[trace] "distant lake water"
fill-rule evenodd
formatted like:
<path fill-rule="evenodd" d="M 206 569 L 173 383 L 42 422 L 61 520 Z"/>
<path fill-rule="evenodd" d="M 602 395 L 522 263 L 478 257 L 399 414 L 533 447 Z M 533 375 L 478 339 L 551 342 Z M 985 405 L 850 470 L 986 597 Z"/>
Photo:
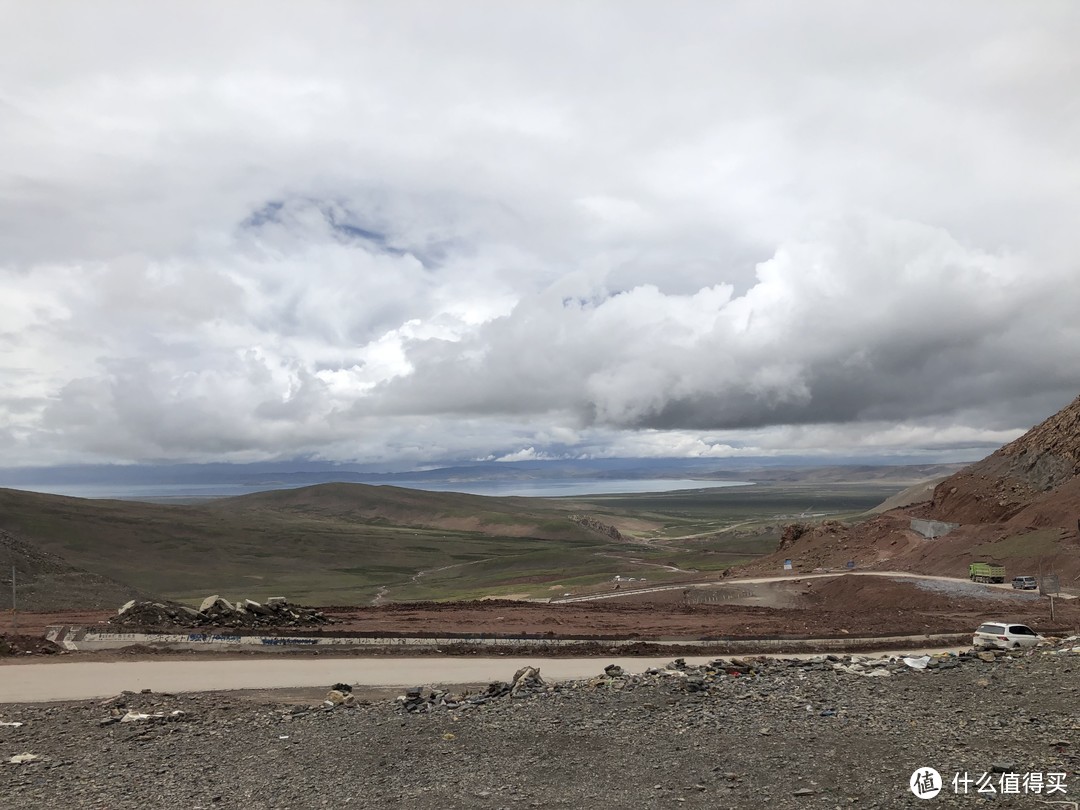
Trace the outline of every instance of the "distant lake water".
<path fill-rule="evenodd" d="M 490 496 L 553 497 L 574 497 L 596 495 L 658 493 L 687 490 L 723 488 L 746 485 L 750 482 L 679 479 L 648 479 L 626 480 L 596 479 L 566 479 L 561 480 L 509 481 L 417 481 L 369 482 L 375 485 L 389 485 L 426 491 L 451 492 Z M 13 487 L 28 491 L 94 499 L 148 500 L 160 501 L 223 498 L 265 491 L 307 487 L 313 484 L 275 483 L 266 482 L 258 484 L 77 484 L 66 485 L 32 484 Z"/>

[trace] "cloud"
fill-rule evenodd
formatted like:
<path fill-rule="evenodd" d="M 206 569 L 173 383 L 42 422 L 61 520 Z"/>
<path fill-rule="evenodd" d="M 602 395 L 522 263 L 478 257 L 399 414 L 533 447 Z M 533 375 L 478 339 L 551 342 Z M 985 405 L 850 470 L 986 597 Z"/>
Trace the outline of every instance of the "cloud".
<path fill-rule="evenodd" d="M 554 458 L 546 453 L 537 451 L 535 447 L 530 446 L 512 453 L 509 453 L 494 459 L 494 461 L 501 462 L 513 462 L 526 461 L 545 460 Z"/>
<path fill-rule="evenodd" d="M 860 218 L 820 232 L 814 240 L 782 245 L 773 258 L 757 266 L 757 281 L 743 296 L 733 296 L 730 285 L 715 285 L 691 295 L 664 294 L 650 284 L 615 293 L 595 288 L 567 297 L 560 286 L 524 300 L 507 316 L 492 320 L 461 341 L 416 341 L 405 346 L 413 371 L 380 385 L 374 398 L 359 403 L 393 413 L 539 414 L 569 410 L 578 423 L 630 428 L 738 429 L 765 425 L 906 418 L 953 412 L 985 393 L 1021 397 L 1033 380 L 1078 379 L 1079 365 L 1049 350 L 1075 301 L 1066 269 L 1036 268 L 1022 256 L 993 254 L 961 245 L 943 230 L 906 222 Z"/>
<path fill-rule="evenodd" d="M 0 50 L 0 222 L 0 444 L 10 464 L 92 460 L 245 460 L 303 455 L 339 459 L 431 459 L 625 453 L 707 456 L 980 447 L 1037 421 L 1075 396 L 1080 375 L 1075 222 L 1079 120 L 1072 113 L 1080 11 L 1067 4 L 964 3 L 891 9 L 837 1 L 825 4 L 687 3 L 658 15 L 645 3 L 603 3 L 573 8 L 478 3 L 452 9 L 416 2 L 375 9 L 332 4 L 239 3 L 213 9 L 101 3 L 56 15 L 12 3 Z"/>

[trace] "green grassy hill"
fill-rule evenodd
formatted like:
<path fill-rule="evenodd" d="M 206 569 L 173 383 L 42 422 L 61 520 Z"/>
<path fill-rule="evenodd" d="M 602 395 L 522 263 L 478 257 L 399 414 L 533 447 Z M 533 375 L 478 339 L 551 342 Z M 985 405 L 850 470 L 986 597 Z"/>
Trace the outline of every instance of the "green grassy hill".
<path fill-rule="evenodd" d="M 208 502 L 205 508 L 212 511 L 266 514 L 375 526 L 383 525 L 476 532 L 487 535 L 570 540 L 581 540 L 590 536 L 568 519 L 566 507 L 550 499 L 481 496 L 449 492 L 431 492 L 398 487 L 343 483 L 332 483 L 294 489 L 263 492 Z"/>
<path fill-rule="evenodd" d="M 333 484 L 181 506 L 110 500 L 91 500 L 0 489 L 0 526 L 78 566 L 163 596 L 192 601 L 219 591 L 256 598 L 277 595 L 316 602 L 345 604 L 369 601 L 383 585 L 407 584 L 418 572 L 495 558 L 505 560 L 508 567 L 527 569 L 534 554 L 546 560 L 555 552 L 571 566 L 608 541 L 573 524 L 558 509 L 539 510 L 495 499 L 439 494 L 353 484 Z"/>
<path fill-rule="evenodd" d="M 113 500 L 93 500 L 0 489 L 0 530 L 6 530 L 75 566 L 162 597 L 195 603 L 211 593 L 258 599 L 278 595 L 314 604 L 363 604 L 377 597 L 392 600 L 469 598 L 497 595 L 538 598 L 608 581 L 616 574 L 648 577 L 650 581 L 696 578 L 774 550 L 778 526 L 806 510 L 832 514 L 863 511 L 884 498 L 880 485 L 854 489 L 851 485 L 773 485 L 653 494 L 546 499 L 480 496 L 358 484 L 325 484 L 183 505 Z M 619 530 L 622 538 L 583 527 L 570 518 L 583 513 Z"/>

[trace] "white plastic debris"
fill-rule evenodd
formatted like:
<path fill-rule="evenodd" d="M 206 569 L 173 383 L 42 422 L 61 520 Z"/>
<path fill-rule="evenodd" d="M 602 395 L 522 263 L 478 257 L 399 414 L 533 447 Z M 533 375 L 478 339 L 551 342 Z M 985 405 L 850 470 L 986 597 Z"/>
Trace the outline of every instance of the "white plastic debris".
<path fill-rule="evenodd" d="M 886 677 L 892 674 L 889 670 L 881 668 L 872 668 L 868 669 L 862 668 L 856 665 L 846 665 L 837 663 L 833 665 L 835 670 L 865 677 Z"/>
<path fill-rule="evenodd" d="M 902 659 L 905 665 L 916 670 L 925 670 L 930 662 L 931 658 L 929 655 L 918 657 L 906 657 Z"/>
<path fill-rule="evenodd" d="M 138 712 L 130 710 L 120 719 L 120 723 L 141 722 L 160 719 L 175 718 L 183 716 L 184 712 L 179 710 L 175 710 L 167 714 L 162 712 L 151 714 Z"/>
<path fill-rule="evenodd" d="M 16 721 L 14 722 L 10 722 L 0 721 L 0 727 L 11 727 L 16 728 L 20 727 L 24 725 L 24 723 Z"/>
<path fill-rule="evenodd" d="M 27 752 L 10 757 L 11 758 L 7 761 L 12 764 L 23 764 L 38 761 L 44 758 L 40 757 L 42 756 Z"/>

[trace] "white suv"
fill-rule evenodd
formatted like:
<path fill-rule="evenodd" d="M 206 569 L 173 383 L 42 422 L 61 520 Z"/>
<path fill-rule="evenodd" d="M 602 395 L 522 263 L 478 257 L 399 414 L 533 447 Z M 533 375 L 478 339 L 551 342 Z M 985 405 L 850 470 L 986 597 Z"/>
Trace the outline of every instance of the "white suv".
<path fill-rule="evenodd" d="M 1013 649 L 1036 646 L 1044 638 L 1025 625 L 1004 622 L 988 622 L 979 626 L 973 637 L 973 648 L 978 649 L 990 648 Z"/>

